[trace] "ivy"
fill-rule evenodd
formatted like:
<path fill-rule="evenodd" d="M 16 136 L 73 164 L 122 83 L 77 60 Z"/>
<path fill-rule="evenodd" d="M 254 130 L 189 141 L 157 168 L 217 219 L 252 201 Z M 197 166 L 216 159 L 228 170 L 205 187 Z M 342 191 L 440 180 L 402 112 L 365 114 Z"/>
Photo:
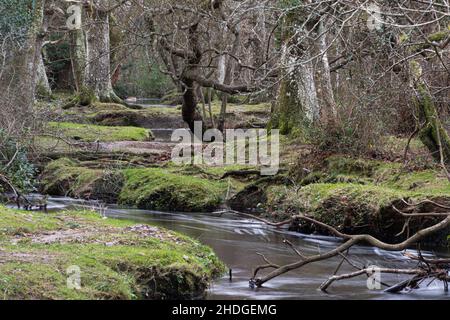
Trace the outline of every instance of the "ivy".
<path fill-rule="evenodd" d="M 35 191 L 34 183 L 34 179 L 36 172 L 34 165 L 29 160 L 27 154 L 27 148 L 16 141 L 12 138 L 6 135 L 4 131 L 0 128 L 0 173 L 4 176 L 18 189 L 23 193 L 27 193 Z"/>
<path fill-rule="evenodd" d="M 0 32 L 1 38 L 8 37 L 17 44 L 21 44 L 25 41 L 30 24 L 31 25 L 33 17 L 33 9 L 35 5 L 35 0 L 1 0 L 0 9 Z"/>

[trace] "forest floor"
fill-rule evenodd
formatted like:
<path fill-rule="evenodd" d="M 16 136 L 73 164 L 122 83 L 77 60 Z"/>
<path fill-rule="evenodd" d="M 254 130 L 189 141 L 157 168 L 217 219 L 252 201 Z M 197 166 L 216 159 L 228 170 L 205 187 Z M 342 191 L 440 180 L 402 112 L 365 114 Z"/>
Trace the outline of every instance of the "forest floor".
<path fill-rule="evenodd" d="M 320 151 L 295 139 L 281 136 L 280 172 L 274 176 L 260 176 L 257 167 L 241 165 L 223 166 L 191 165 L 176 165 L 170 161 L 171 151 L 175 144 L 169 140 L 171 129 L 184 128 L 178 107 L 129 109 L 119 105 L 97 104 L 92 106 L 63 110 L 60 103 L 39 103 L 40 108 L 49 114 L 48 134 L 37 137 L 35 143 L 39 158 L 40 192 L 44 194 L 96 200 L 144 209 L 179 212 L 211 212 L 217 210 L 230 209 L 256 215 L 272 221 L 281 221 L 300 213 L 305 213 L 347 233 L 367 233 L 386 241 L 399 242 L 412 233 L 435 222 L 429 218 L 414 219 L 405 230 L 405 220 L 393 208 L 404 209 L 417 203 L 412 212 L 443 211 L 425 199 L 450 205 L 450 182 L 429 156 L 425 147 L 418 140 L 412 139 L 409 155 L 404 159 L 405 139 L 387 136 L 373 155 L 357 157 Z M 50 214 L 12 210 L 0 207 L 0 289 L 5 298 L 94 299 L 177 299 L 202 297 L 210 280 L 224 272 L 224 267 L 211 250 L 184 236 L 148 225 L 135 225 L 130 222 L 102 218 L 98 213 L 82 211 L 67 211 Z M 228 128 L 244 128 L 263 127 L 269 121 L 270 105 L 230 105 Z M 69 290 L 67 286 L 68 270 L 73 265 L 81 269 L 81 290 Z M 290 226 L 291 230 L 307 233 L 327 234 L 326 230 L 294 221 Z M 448 229 L 426 241 L 434 246 L 447 244 Z M 219 106 L 214 104 L 214 114 L 219 113 Z"/>
<path fill-rule="evenodd" d="M 132 110 L 120 105 L 96 104 L 92 106 L 64 110 L 54 103 L 51 110 L 54 121 L 49 125 L 56 129 L 55 134 L 76 143 L 68 144 L 54 137 L 41 137 L 39 141 L 48 159 L 41 167 L 42 193 L 54 195 L 66 195 L 77 198 L 96 199 L 140 208 L 166 211 L 207 212 L 227 208 L 263 216 L 274 221 L 279 221 L 301 212 L 306 213 L 348 233 L 368 233 L 389 241 L 399 241 L 408 235 L 402 231 L 405 221 L 392 207 L 402 209 L 413 203 L 428 199 L 450 204 L 450 183 L 428 154 L 426 149 L 416 138 L 411 141 L 409 154 L 404 160 L 404 151 L 407 138 L 385 137 L 375 153 L 361 158 L 319 151 L 294 139 L 281 137 L 281 169 L 278 175 L 271 177 L 263 177 L 254 172 L 259 168 L 238 165 L 219 167 L 200 165 L 176 166 L 170 160 L 171 151 L 174 145 L 167 137 L 161 138 L 151 131 L 184 128 L 179 107 L 151 107 L 140 110 Z M 229 105 L 227 123 L 229 128 L 250 128 L 267 125 L 270 113 L 270 104 L 252 105 Z M 310 233 L 327 233 L 308 224 L 293 224 L 290 229 Z M 433 222 L 424 218 L 411 223 L 411 232 Z M 437 209 L 423 204 L 417 207 L 417 211 L 426 212 Z M 215 103 L 212 111 L 216 116 L 219 111 L 219 105 Z M 446 237 L 439 235 L 440 243 L 446 242 Z"/>

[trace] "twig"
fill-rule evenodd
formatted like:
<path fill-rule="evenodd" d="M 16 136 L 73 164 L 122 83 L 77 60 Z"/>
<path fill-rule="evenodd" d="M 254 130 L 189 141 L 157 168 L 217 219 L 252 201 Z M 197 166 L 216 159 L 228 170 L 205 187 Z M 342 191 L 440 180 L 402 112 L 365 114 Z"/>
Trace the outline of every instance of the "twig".
<path fill-rule="evenodd" d="M 297 249 L 295 247 L 289 240 L 285 239 L 284 238 L 283 243 L 284 243 L 288 245 L 297 255 L 303 259 L 306 259 L 306 256 L 304 255 Z"/>
<path fill-rule="evenodd" d="M 329 278 L 329 279 L 322 283 L 319 289 L 326 292 L 326 291 L 333 282 L 356 277 L 362 275 L 367 274 L 369 277 L 373 269 L 371 268 L 364 268 L 366 269 L 359 270 L 352 273 L 348 273 L 340 275 L 335 275 Z M 377 269 L 380 273 L 399 274 L 421 275 L 426 273 L 422 269 L 399 269 L 381 268 Z"/>

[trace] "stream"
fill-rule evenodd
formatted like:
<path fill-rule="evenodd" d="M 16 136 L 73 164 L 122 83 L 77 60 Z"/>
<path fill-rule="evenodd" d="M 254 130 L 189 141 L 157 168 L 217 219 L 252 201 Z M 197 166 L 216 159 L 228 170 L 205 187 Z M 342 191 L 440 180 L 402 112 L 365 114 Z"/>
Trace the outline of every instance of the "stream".
<path fill-rule="evenodd" d="M 263 254 L 277 264 L 287 264 L 297 260 L 291 249 L 283 243 L 284 238 L 289 240 L 305 254 L 315 254 L 332 249 L 338 244 L 335 238 L 305 235 L 288 231 L 284 229 L 276 229 L 252 220 L 238 218 L 230 214 L 196 214 L 168 213 L 122 208 L 111 205 L 106 211 L 107 217 L 131 220 L 140 223 L 148 223 L 176 231 L 197 239 L 204 244 L 212 247 L 221 260 L 232 270 L 233 278 L 231 282 L 227 274 L 212 283 L 207 295 L 207 299 L 234 299 L 238 300 L 255 299 L 263 300 L 280 299 L 450 299 L 450 294 L 444 293 L 443 284 L 436 282 L 430 284 L 428 279 L 419 290 L 402 294 L 389 294 L 379 290 L 368 290 L 365 276 L 334 283 L 327 295 L 317 289 L 322 282 L 333 274 L 342 257 L 314 263 L 279 277 L 265 284 L 263 288 L 251 289 L 248 283 L 254 267 L 263 263 L 257 253 Z M 399 252 L 389 252 L 370 247 L 358 246 L 351 249 L 352 260 L 360 264 L 388 267 L 405 268 L 415 266 L 405 258 Z M 50 198 L 49 209 L 55 211 L 71 208 L 92 208 L 95 204 L 68 198 Z M 381 281 L 390 285 L 395 284 L 407 278 L 397 275 L 383 275 Z M 348 264 L 344 264 L 339 272 L 348 272 L 355 271 Z M 448 249 L 440 252 L 440 256 L 450 256 Z M 430 252 L 423 252 L 424 256 L 433 254 Z"/>

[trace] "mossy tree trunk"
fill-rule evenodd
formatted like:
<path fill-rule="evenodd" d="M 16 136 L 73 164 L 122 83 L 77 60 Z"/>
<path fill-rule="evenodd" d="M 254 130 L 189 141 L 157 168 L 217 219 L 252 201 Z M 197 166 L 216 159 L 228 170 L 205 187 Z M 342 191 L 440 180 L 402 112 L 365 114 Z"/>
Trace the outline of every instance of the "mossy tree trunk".
<path fill-rule="evenodd" d="M 429 150 L 435 159 L 440 162 L 441 160 L 446 166 L 450 165 L 450 138 L 439 117 L 437 109 L 427 88 L 421 83 L 416 89 L 418 93 L 417 104 L 419 111 L 421 122 L 425 124 L 422 130 L 420 131 L 419 136 L 422 142 Z"/>
<path fill-rule="evenodd" d="M 296 42 L 296 28 L 300 28 L 301 24 L 298 20 L 298 16 L 293 12 L 284 17 L 281 39 L 282 44 L 282 62 L 284 73 L 281 78 L 278 99 L 273 115 L 272 122 L 272 126 L 278 127 L 283 134 L 289 133 L 297 127 L 301 127 L 305 123 L 311 123 L 319 119 L 320 115 L 320 109 L 317 96 L 316 85 L 314 77 L 314 67 L 308 50 L 299 50 L 303 46 Z"/>
<path fill-rule="evenodd" d="M 32 108 L 34 103 L 36 91 L 38 68 L 41 57 L 41 50 L 43 38 L 43 33 L 42 29 L 44 14 L 45 0 L 28 1 L 30 2 L 17 2 L 16 8 L 6 8 L 3 18 L 7 20 L 9 12 L 13 16 L 23 13 L 30 18 L 26 20 L 27 25 L 13 25 L 14 21 L 10 24 L 11 34 L 6 36 L 10 38 L 2 44 L 1 50 L 5 53 L 4 57 L 0 59 L 0 84 L 2 88 L 0 91 L 0 100 L 5 104 L 12 103 L 17 109 L 17 116 L 22 118 L 23 121 L 32 121 Z M 13 10 L 16 12 L 10 12 L 7 10 Z M 4 38 L 1 33 L 0 38 Z"/>
<path fill-rule="evenodd" d="M 72 69 L 74 80 L 74 84 L 77 91 L 80 92 L 81 88 L 85 85 L 85 68 L 87 63 L 86 56 L 86 51 L 85 34 L 81 27 L 80 29 L 72 30 L 71 35 L 71 59 Z"/>
<path fill-rule="evenodd" d="M 41 53 L 41 55 L 39 59 L 38 58 L 37 75 L 37 86 L 36 90 L 37 95 L 46 97 L 51 96 L 52 92 L 47 75 L 45 66 L 44 61 L 43 53 Z"/>
<path fill-rule="evenodd" d="M 416 92 L 416 103 L 422 128 L 419 133 L 419 136 L 423 144 L 428 148 L 432 155 L 438 162 L 442 162 L 446 166 L 450 165 L 450 136 L 440 120 L 437 108 L 422 76 L 422 69 L 418 61 L 413 61 L 409 64 L 412 71 L 412 85 Z"/>
<path fill-rule="evenodd" d="M 48 26 L 49 20 L 43 11 L 41 20 L 38 22 L 42 27 L 39 29 L 41 30 L 36 38 L 36 58 L 37 62 L 36 73 L 36 92 L 38 96 L 47 97 L 51 96 L 52 92 L 46 70 L 44 61 L 45 55 L 46 36 L 48 32 Z"/>

